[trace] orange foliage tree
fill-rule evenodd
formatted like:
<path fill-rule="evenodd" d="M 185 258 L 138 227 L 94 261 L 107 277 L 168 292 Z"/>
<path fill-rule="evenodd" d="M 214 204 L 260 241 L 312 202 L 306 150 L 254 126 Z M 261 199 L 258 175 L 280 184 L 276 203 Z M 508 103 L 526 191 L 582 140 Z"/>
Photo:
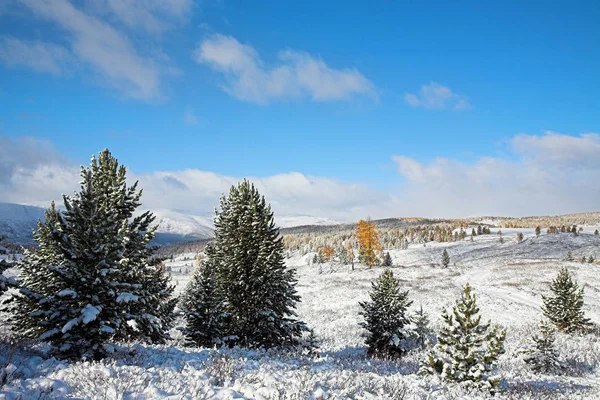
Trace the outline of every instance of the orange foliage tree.
<path fill-rule="evenodd" d="M 359 260 L 360 262 L 369 266 L 373 266 L 378 264 L 376 253 L 381 251 L 381 247 L 379 244 L 379 237 L 375 227 L 375 223 L 370 221 L 371 220 L 362 220 L 357 223 L 356 234 L 359 246 Z"/>
<path fill-rule="evenodd" d="M 334 250 L 332 247 L 326 246 L 322 248 L 321 253 L 324 260 L 327 261 L 331 260 L 331 259 L 334 254 Z"/>

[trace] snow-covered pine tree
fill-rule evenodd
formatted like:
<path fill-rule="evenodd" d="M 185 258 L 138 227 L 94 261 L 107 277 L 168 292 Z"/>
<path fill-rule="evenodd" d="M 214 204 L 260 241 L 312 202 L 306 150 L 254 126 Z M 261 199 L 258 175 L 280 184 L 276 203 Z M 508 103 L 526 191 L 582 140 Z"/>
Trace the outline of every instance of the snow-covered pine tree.
<path fill-rule="evenodd" d="M 589 327 L 589 320 L 586 318 L 582 309 L 584 304 L 583 297 L 583 288 L 580 289 L 577 283 L 573 281 L 571 275 L 566 267 L 562 267 L 550 287 L 553 296 L 542 296 L 544 302 L 542 309 L 544 316 L 560 330 L 570 333 L 586 331 Z"/>
<path fill-rule="evenodd" d="M 412 322 L 414 326 L 414 334 L 416 335 L 418 344 L 421 346 L 425 345 L 427 339 L 432 332 L 431 328 L 429 327 L 429 323 L 430 323 L 428 314 L 424 311 L 422 305 L 414 314 L 411 318 Z"/>
<path fill-rule="evenodd" d="M 406 350 L 404 341 L 409 337 L 406 327 L 411 322 L 406 312 L 412 302 L 408 300 L 408 291 L 401 292 L 400 283 L 393 275 L 391 269 L 385 269 L 372 285 L 372 289 L 369 294 L 371 302 L 359 302 L 362 309 L 360 314 L 366 320 L 360 325 L 368 331 L 367 337 L 365 342 L 368 347 L 368 354 L 373 357 L 388 359 L 401 356 Z"/>
<path fill-rule="evenodd" d="M 566 257 L 566 261 L 574 261 L 574 258 L 571 251 L 569 250 L 567 253 Z"/>
<path fill-rule="evenodd" d="M 71 196 L 63 196 L 65 211 L 60 213 L 53 203 L 33 236 L 40 246 L 36 251 L 26 253 L 22 266 L 19 295 L 16 299 L 19 313 L 14 316 L 16 329 L 24 335 L 49 342 L 54 346 L 57 356 L 72 358 L 100 358 L 112 351 L 111 341 L 117 338 L 130 337 L 143 340 L 161 342 L 167 337 L 168 324 L 172 319 L 172 303 L 170 299 L 173 288 L 149 263 L 151 251 L 147 244 L 154 237 L 153 216 L 149 211 L 134 217 L 134 211 L 140 205 L 141 191 L 137 189 L 137 183 L 129 187 L 126 183 L 126 171 L 108 151 L 103 151 L 92 159 L 90 167 L 81 169 L 82 181 L 80 191 Z"/>
<path fill-rule="evenodd" d="M 201 347 L 211 347 L 223 345 L 223 325 L 226 314 L 225 309 L 224 299 L 219 290 L 214 267 L 214 255 L 212 247 L 208 246 L 205 251 L 207 256 L 195 272 L 180 300 L 180 307 L 184 315 L 186 326 L 182 330 L 185 335 L 189 344 Z"/>
<path fill-rule="evenodd" d="M 427 358 L 422 362 L 419 374 L 439 374 L 442 378 L 450 381 L 461 382 L 469 386 L 488 389 L 494 391 L 499 382 L 498 377 L 491 374 L 499 355 L 504 352 L 504 343 L 506 331 L 496 326 L 490 329 L 490 322 L 485 324 L 481 323 L 481 318 L 471 286 L 467 284 L 464 289 L 461 298 L 457 301 L 450 315 L 444 307 L 442 314 L 443 325 L 437 336 L 437 343 L 433 347 L 429 342 Z"/>
<path fill-rule="evenodd" d="M 383 258 L 382 262 L 382 266 L 389 267 L 391 267 L 393 263 L 391 256 L 389 252 L 385 252 L 382 258 Z"/>
<path fill-rule="evenodd" d="M 448 253 L 446 249 L 444 249 L 442 255 L 441 261 L 444 268 L 448 268 L 448 267 L 450 263 L 450 258 Z"/>
<path fill-rule="evenodd" d="M 531 365 L 532 369 L 536 372 L 547 373 L 554 373 L 559 372 L 565 366 L 559 359 L 558 353 L 554 345 L 555 340 L 554 329 L 551 325 L 542 320 L 539 325 L 540 333 L 541 334 L 532 336 L 532 343 L 531 347 L 523 352 L 526 355 L 524 359 L 526 363 Z"/>
<path fill-rule="evenodd" d="M 270 207 L 250 181 L 245 180 L 236 186 L 232 186 L 228 197 L 223 196 L 215 218 L 214 265 L 220 289 L 224 296 L 228 317 L 225 322 L 224 334 L 229 337 L 236 337 L 228 343 L 250 347 L 263 347 L 290 346 L 300 344 L 302 335 L 309 330 L 304 323 L 297 320 L 294 310 L 297 303 L 300 299 L 295 289 L 296 282 L 295 271 L 286 269 L 283 258 L 283 244 Z"/>

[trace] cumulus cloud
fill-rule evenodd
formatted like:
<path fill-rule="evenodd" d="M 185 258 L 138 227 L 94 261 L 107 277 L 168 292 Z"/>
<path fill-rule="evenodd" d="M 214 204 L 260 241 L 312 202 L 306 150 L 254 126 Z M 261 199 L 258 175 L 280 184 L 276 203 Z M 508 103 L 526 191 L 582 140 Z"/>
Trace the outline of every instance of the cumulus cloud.
<path fill-rule="evenodd" d="M 450 88 L 434 82 L 428 84 L 422 85 L 419 94 L 406 93 L 405 98 L 406 102 L 413 107 L 421 107 L 429 109 L 444 109 L 449 108 L 455 110 L 466 110 L 472 107 L 466 98 L 453 92 Z"/>
<path fill-rule="evenodd" d="M 101 3 L 76 3 L 65 0 L 42 1 L 32 0 L 15 0 L 29 10 L 35 18 L 53 23 L 63 34 L 56 39 L 67 45 L 47 42 L 30 42 L 20 39 L 5 37 L 0 41 L 0 49 L 9 50 L 1 59 L 6 65 L 25 65 L 39 72 L 48 72 L 59 76 L 67 68 L 76 66 L 83 71 L 90 71 L 95 80 L 118 91 L 127 97 L 145 100 L 156 100 L 162 98 L 161 80 L 165 76 L 174 74 L 174 68 L 169 65 L 169 59 L 152 43 L 147 42 L 146 38 L 137 37 L 135 42 L 119 27 L 124 26 L 145 31 L 161 32 L 167 29 L 170 20 L 182 20 L 192 7 L 191 0 L 177 0 L 173 2 L 163 2 L 148 0 L 105 0 Z M 142 52 L 140 48 L 153 48 L 152 52 Z"/>
<path fill-rule="evenodd" d="M 343 221 L 353 221 L 369 216 L 376 218 L 407 216 L 440 217 L 458 217 L 496 215 L 513 216 L 559 214 L 575 212 L 597 211 L 600 203 L 600 189 L 594 184 L 600 180 L 600 163 L 595 159 L 600 146 L 600 135 L 592 133 L 574 136 L 549 132 L 543 135 L 517 135 L 509 141 L 508 154 L 503 157 L 482 157 L 472 162 L 440 157 L 426 163 L 401 155 L 392 157 L 404 182 L 386 193 L 358 182 L 345 182 L 327 176 L 309 176 L 296 171 L 263 177 L 247 176 L 272 205 L 276 215 L 309 215 Z M 47 142 L 31 138 L 16 140 L 0 137 L 0 201 L 47 206 L 51 200 L 59 200 L 62 193 L 71 193 L 79 184 L 79 167 L 68 161 Z M 211 213 L 218 204 L 220 196 L 244 178 L 193 169 L 174 171 L 157 171 L 141 174 L 129 171 L 128 175 L 131 181 L 138 180 L 144 191 L 143 202 L 146 209 L 178 210 L 196 214 Z"/>
<path fill-rule="evenodd" d="M 282 99 L 310 97 L 313 101 L 321 102 L 347 100 L 356 96 L 365 96 L 377 97 L 374 85 L 356 69 L 335 69 L 330 67 L 321 59 L 304 52 L 288 50 L 279 52 L 277 65 L 268 66 L 264 63 L 255 49 L 248 45 L 243 44 L 233 37 L 219 34 L 215 34 L 200 42 L 193 54 L 193 59 L 200 64 L 204 64 L 224 75 L 224 81 L 220 86 L 225 92 L 241 100 L 262 104 Z"/>
<path fill-rule="evenodd" d="M 434 216 L 509 215 L 513 216 L 559 214 L 573 212 L 597 211 L 600 203 L 600 189 L 593 184 L 600 179 L 600 163 L 597 159 L 600 142 L 600 136 L 596 134 L 573 136 L 550 132 L 540 136 L 521 134 L 511 138 L 508 157 L 482 157 L 471 163 L 454 159 L 438 158 L 426 164 L 404 156 L 393 156 L 399 171 L 406 181 L 406 185 L 402 193 L 401 202 L 410 214 Z"/>

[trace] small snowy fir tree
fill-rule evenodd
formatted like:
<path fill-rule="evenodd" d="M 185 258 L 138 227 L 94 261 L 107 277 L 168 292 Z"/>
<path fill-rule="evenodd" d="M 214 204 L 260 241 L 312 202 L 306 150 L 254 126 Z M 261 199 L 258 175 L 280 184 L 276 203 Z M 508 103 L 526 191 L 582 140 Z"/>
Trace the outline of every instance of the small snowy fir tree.
<path fill-rule="evenodd" d="M 484 388 L 494 391 L 499 382 L 499 378 L 491 374 L 499 355 L 504 352 L 504 343 L 506 331 L 496 326 L 490 329 L 490 321 L 486 324 L 481 323 L 475 296 L 472 292 L 472 288 L 467 284 L 460 299 L 456 303 L 450 315 L 445 308 L 442 313 L 443 325 L 437 337 L 437 344 L 433 347 L 428 343 L 428 354 L 421 367 L 419 374 L 439 374 L 442 378 L 450 381 L 459 382 L 471 387 Z"/>
<path fill-rule="evenodd" d="M 186 336 L 188 344 L 201 347 L 212 347 L 222 345 L 223 325 L 224 319 L 226 315 L 223 297 L 219 291 L 212 258 L 212 248 L 209 246 L 206 251 L 207 257 L 195 272 L 185 291 L 180 300 L 180 307 L 183 313 L 186 323 L 185 328 L 181 329 Z"/>
<path fill-rule="evenodd" d="M 225 322 L 224 332 L 230 339 L 229 344 L 247 347 L 261 347 L 270 348 L 278 346 L 286 347 L 301 344 L 302 335 L 308 332 L 306 325 L 296 319 L 295 306 L 300 299 L 295 288 L 296 283 L 295 270 L 287 269 L 284 263 L 282 238 L 275 224 L 273 213 L 270 206 L 249 181 L 245 180 L 238 185 L 231 187 L 228 197 L 222 196 L 220 203 L 220 211 L 216 211 L 214 249 L 213 260 L 220 292 L 224 295 L 228 317 Z"/>
<path fill-rule="evenodd" d="M 518 232 L 516 238 L 517 238 L 517 242 L 519 242 L 519 243 L 523 241 L 524 237 L 523 233 L 522 232 Z"/>
<path fill-rule="evenodd" d="M 574 261 L 574 258 L 571 251 L 568 251 L 566 257 L 566 261 Z"/>
<path fill-rule="evenodd" d="M 556 373 L 565 367 L 560 361 L 559 357 L 554 345 L 555 340 L 554 329 L 551 325 L 544 321 L 541 321 L 539 325 L 540 333 L 532 337 L 532 347 L 522 352 L 526 355 L 524 360 L 535 372 L 548 373 Z"/>
<path fill-rule="evenodd" d="M 583 297 L 583 288 L 580 289 L 577 283 L 573 281 L 571 276 L 567 268 L 561 268 L 557 276 L 551 284 L 550 288 L 553 295 L 547 297 L 542 295 L 543 301 L 543 313 L 546 318 L 560 330 L 570 333 L 586 331 L 589 327 L 589 320 L 585 318 L 584 313 L 582 309 L 584 304 Z"/>
<path fill-rule="evenodd" d="M 446 249 L 443 250 L 441 261 L 442 259 L 442 264 L 444 268 L 448 268 L 448 267 L 450 263 L 450 258 L 448 253 Z"/>
<path fill-rule="evenodd" d="M 393 263 L 391 256 L 389 252 L 385 252 L 383 256 L 382 265 L 383 266 L 387 267 L 391 267 Z"/>
<path fill-rule="evenodd" d="M 429 322 L 430 323 L 428 314 L 424 311 L 422 305 L 414 314 L 411 319 L 414 326 L 414 335 L 416 336 L 418 344 L 422 347 L 424 346 L 428 338 L 432 333 L 432 331 L 429 326 Z"/>
<path fill-rule="evenodd" d="M 407 326 L 410 322 L 407 311 L 412 302 L 408 300 L 408 291 L 401 292 L 399 281 L 393 275 L 391 269 L 385 269 L 372 285 L 372 289 L 369 294 L 371 301 L 359 303 L 362 309 L 360 313 L 366 320 L 360 325 L 368 331 L 367 337 L 365 342 L 368 347 L 368 354 L 373 357 L 387 359 L 399 357 L 406 351 L 404 342 L 410 336 L 406 330 Z"/>
<path fill-rule="evenodd" d="M 81 190 L 72 196 L 64 196 L 65 212 L 59 212 L 53 203 L 45 215 L 45 222 L 39 222 L 34 237 L 39 245 L 37 250 L 26 253 L 21 268 L 19 295 L 16 299 L 18 312 L 14 316 L 14 328 L 26 336 L 50 342 L 59 358 L 100 358 L 112 352 L 110 341 L 130 337 L 150 342 L 165 342 L 174 304 L 171 299 L 173 288 L 149 261 L 152 250 L 147 245 L 153 237 L 156 227 L 150 226 L 155 218 L 148 211 L 133 218 L 135 209 L 140 205 L 141 191 L 137 189 L 137 183 L 129 188 L 126 183 L 126 169 L 105 149 L 97 158 L 93 157 L 89 168 L 81 168 Z"/>
<path fill-rule="evenodd" d="M 594 255 L 590 255 L 588 259 L 588 263 L 594 263 L 595 261 Z"/>

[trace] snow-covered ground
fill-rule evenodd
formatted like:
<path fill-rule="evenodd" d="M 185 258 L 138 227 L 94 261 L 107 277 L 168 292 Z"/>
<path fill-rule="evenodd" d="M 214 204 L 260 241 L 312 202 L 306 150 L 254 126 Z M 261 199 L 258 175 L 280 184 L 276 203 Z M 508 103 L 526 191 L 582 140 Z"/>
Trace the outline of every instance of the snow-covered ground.
<path fill-rule="evenodd" d="M 297 309 L 299 317 L 313 329 L 320 343 L 319 351 L 314 354 L 266 351 L 192 349 L 181 346 L 181 336 L 174 330 L 174 342 L 167 346 L 127 345 L 113 361 L 68 363 L 44 358 L 44 347 L 3 345 L 0 349 L 0 365 L 12 364 L 8 376 L 0 374 L 0 380 L 8 381 L 0 395 L 0 399 L 59 398 L 138 399 L 168 398 L 173 399 L 243 398 L 252 399 L 443 399 L 486 398 L 487 393 L 469 393 L 460 387 L 443 384 L 435 378 L 415 375 L 424 351 L 415 350 L 396 363 L 367 359 L 360 326 L 359 301 L 367 300 L 371 283 L 383 269 L 358 266 L 351 272 L 348 267 L 307 264 L 314 254 L 296 255 L 287 260 L 289 266 L 297 269 L 299 281 L 297 287 L 302 300 Z M 585 289 L 585 313 L 593 322 L 600 323 L 600 265 L 563 261 L 569 250 L 576 257 L 600 257 L 600 238 L 591 234 L 595 228 L 590 227 L 577 237 L 566 233 L 536 237 L 532 229 L 503 229 L 504 244 L 494 234 L 476 237 L 474 242 L 432 243 L 410 246 L 408 250 L 391 250 L 394 274 L 410 292 L 412 311 L 421 305 L 429 314 L 435 328 L 439 324 L 441 308 L 452 305 L 467 281 L 474 287 L 483 317 L 507 327 L 506 353 L 500 359 L 499 370 L 503 378 L 501 394 L 495 398 L 525 399 L 568 398 L 590 399 L 600 398 L 600 336 L 596 333 L 585 336 L 557 334 L 557 347 L 562 358 L 570 367 L 570 373 L 561 376 L 534 374 L 528 369 L 519 353 L 528 343 L 541 317 L 541 294 L 548 294 L 549 284 L 562 266 L 567 266 Z M 166 263 L 181 292 L 195 266 L 194 254 L 186 254 Z M 440 266 L 441 254 L 445 247 L 452 261 L 446 270 Z M 524 232 L 525 240 L 519 244 L 516 239 L 516 232 Z"/>

